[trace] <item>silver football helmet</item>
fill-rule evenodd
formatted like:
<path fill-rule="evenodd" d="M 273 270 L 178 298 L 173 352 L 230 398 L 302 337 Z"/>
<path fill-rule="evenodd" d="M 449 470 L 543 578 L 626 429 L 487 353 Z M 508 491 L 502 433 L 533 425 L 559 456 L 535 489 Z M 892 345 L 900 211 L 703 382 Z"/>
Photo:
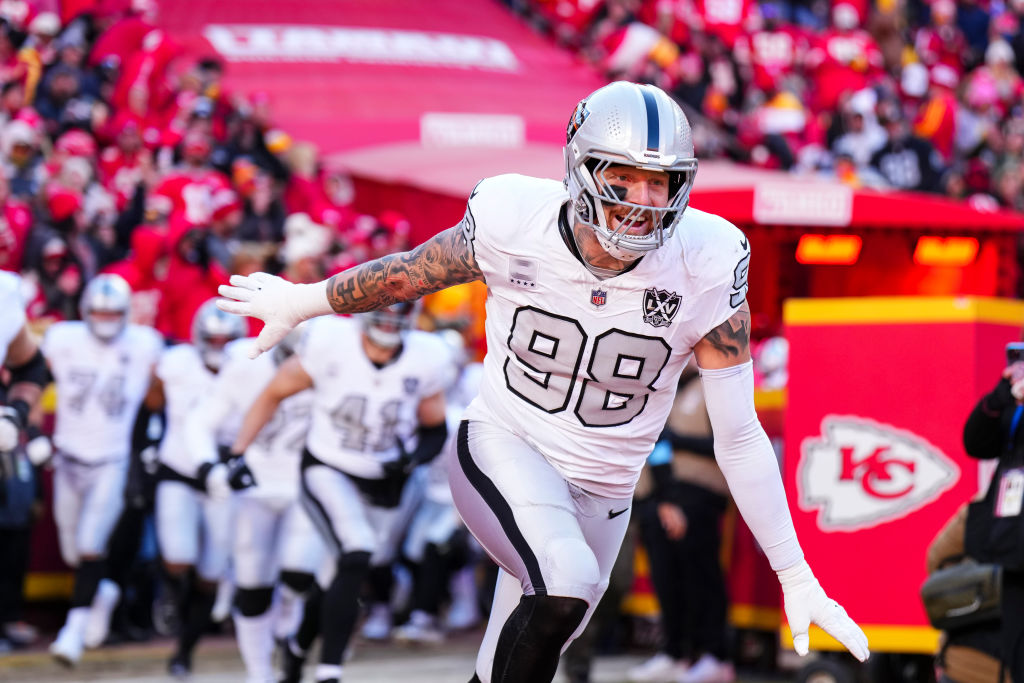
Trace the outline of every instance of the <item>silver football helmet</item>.
<path fill-rule="evenodd" d="M 193 317 L 191 339 L 205 365 L 212 370 L 218 371 L 225 361 L 227 344 L 247 335 L 247 324 L 242 317 L 227 313 L 218 308 L 214 299 L 210 299 L 202 304 Z"/>
<path fill-rule="evenodd" d="M 108 342 L 117 337 L 126 327 L 130 314 L 132 292 L 130 286 L 121 276 L 109 273 L 96 275 L 85 287 L 79 305 L 80 314 L 90 332 L 101 341 Z"/>
<path fill-rule="evenodd" d="M 405 333 L 413 328 L 419 307 L 416 302 L 402 302 L 377 310 L 361 314 L 360 318 L 364 333 L 374 345 L 384 348 L 396 348 L 402 343 Z"/>
<path fill-rule="evenodd" d="M 569 123 L 564 151 L 566 167 L 565 182 L 577 220 L 593 229 L 601 245 L 611 256 L 624 261 L 631 261 L 663 245 L 672 235 L 687 205 L 697 168 L 690 125 L 680 107 L 663 91 L 655 86 L 619 81 L 600 88 L 578 104 Z M 669 199 L 666 207 L 652 207 L 626 201 L 604 177 L 604 171 L 612 165 L 626 165 L 647 170 L 666 171 L 669 177 Z M 607 223 L 604 208 L 608 206 L 624 207 L 626 213 L 615 228 Z M 632 227 L 645 220 L 645 216 L 653 216 L 654 229 L 643 235 L 628 233 Z"/>

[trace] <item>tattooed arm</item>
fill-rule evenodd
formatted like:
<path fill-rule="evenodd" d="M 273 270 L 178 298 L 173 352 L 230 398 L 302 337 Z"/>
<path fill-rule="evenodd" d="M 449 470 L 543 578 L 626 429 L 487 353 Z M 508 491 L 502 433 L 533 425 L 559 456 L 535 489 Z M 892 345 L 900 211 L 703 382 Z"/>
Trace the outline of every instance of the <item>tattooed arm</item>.
<path fill-rule="evenodd" d="M 451 286 L 482 279 L 482 274 L 473 257 L 471 248 L 460 225 L 442 232 L 410 252 L 395 254 L 352 268 L 327 280 L 312 284 L 295 284 L 265 273 L 231 277 L 230 285 L 222 285 L 218 291 L 224 298 L 217 301 L 218 307 L 230 313 L 254 317 L 264 321 L 265 325 L 250 353 L 251 358 L 271 348 L 302 320 L 333 313 L 359 313 L 414 299 Z"/>
<path fill-rule="evenodd" d="M 699 367 L 703 369 L 715 369 L 729 367 L 747 362 L 751 359 L 749 346 L 751 319 L 748 303 L 744 302 L 730 318 L 706 334 L 694 347 L 695 358 Z"/>
<path fill-rule="evenodd" d="M 418 247 L 408 252 L 389 255 L 347 270 L 330 278 L 327 284 L 327 296 L 332 309 L 338 313 L 354 313 L 372 310 L 395 303 L 415 299 L 451 286 L 482 279 L 482 275 L 464 235 L 459 225 L 442 232 Z"/>

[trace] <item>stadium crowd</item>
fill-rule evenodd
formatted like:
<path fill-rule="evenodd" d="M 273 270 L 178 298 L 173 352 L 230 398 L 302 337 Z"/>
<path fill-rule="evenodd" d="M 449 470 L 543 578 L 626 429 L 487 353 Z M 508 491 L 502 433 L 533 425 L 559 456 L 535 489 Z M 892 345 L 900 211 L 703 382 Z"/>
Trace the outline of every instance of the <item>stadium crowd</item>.
<path fill-rule="evenodd" d="M 1024 152 L 1024 80 L 1024 4 L 1011 0 L 726 0 L 509 0 L 510 4 L 545 31 L 603 70 L 610 77 L 655 83 L 678 97 L 694 124 L 697 153 L 703 157 L 724 156 L 762 167 L 832 175 L 851 185 L 927 191 L 962 199 L 982 208 L 1023 208 L 1021 156 Z"/>

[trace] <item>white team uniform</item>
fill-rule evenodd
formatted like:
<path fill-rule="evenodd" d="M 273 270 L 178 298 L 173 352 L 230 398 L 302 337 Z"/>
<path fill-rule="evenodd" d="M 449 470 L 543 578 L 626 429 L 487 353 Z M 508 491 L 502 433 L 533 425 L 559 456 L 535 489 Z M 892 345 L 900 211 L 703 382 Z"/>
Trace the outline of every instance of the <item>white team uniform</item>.
<path fill-rule="evenodd" d="M 744 234 L 725 220 L 689 207 L 668 242 L 616 277 L 600 280 L 579 261 L 561 235 L 558 216 L 569 195 L 561 182 L 508 174 L 482 181 L 472 193 L 462 226 L 488 287 L 486 318 L 487 353 L 480 394 L 467 409 L 450 475 L 456 506 L 474 535 L 503 569 L 492 616 L 476 672 L 489 672 L 498 631 L 523 592 L 578 597 L 594 606 L 606 587 L 609 574 L 627 525 L 633 488 L 671 409 L 679 376 L 700 338 L 732 316 L 745 299 L 749 250 Z"/>
<path fill-rule="evenodd" d="M 322 541 L 298 501 L 300 460 L 310 421 L 312 391 L 304 391 L 283 400 L 272 418 L 261 430 L 245 453 L 246 463 L 252 472 L 256 485 L 236 495 L 232 556 L 236 584 L 244 589 L 274 585 L 280 569 L 313 574 L 319 569 L 325 553 Z M 208 461 L 216 458 L 214 429 L 227 418 L 245 414 L 275 374 L 278 367 L 271 354 L 264 354 L 251 361 L 244 352 L 253 342 L 247 339 L 231 343 L 228 359 L 215 378 L 211 392 L 195 405 L 188 417 L 188 438 L 198 437 L 201 441 L 190 448 L 194 455 Z"/>
<path fill-rule="evenodd" d="M 9 346 L 25 324 L 24 300 L 20 288 L 20 279 L 16 274 L 5 271 L 0 271 L 0 311 L 4 311 L 0 319 L 0 365 L 4 364 Z"/>
<path fill-rule="evenodd" d="M 396 516 L 398 499 L 388 500 L 383 463 L 399 458 L 399 437 L 411 452 L 415 444 L 411 442 L 418 425 L 417 412 L 420 401 L 445 389 L 453 374 L 451 354 L 444 342 L 427 332 L 411 331 L 404 336 L 402 352 L 392 362 L 378 369 L 367 357 L 362 347 L 362 330 L 358 320 L 331 316 L 313 320 L 298 350 L 299 362 L 314 382 L 313 417 L 307 440 L 301 482 L 303 503 L 333 553 L 371 551 L 374 566 L 389 561 L 388 534 Z"/>
<path fill-rule="evenodd" d="M 459 377 L 446 394 L 446 419 L 448 434 L 442 453 L 427 465 L 417 469 L 408 485 L 412 495 L 410 518 L 402 546 L 402 554 L 414 562 L 422 561 L 427 544 L 444 545 L 463 524 L 454 507 L 448 477 L 448 468 L 455 451 L 458 429 L 466 407 L 477 395 L 482 377 L 482 363 L 471 363 L 465 367 Z M 402 504 L 407 505 L 404 493 Z"/>
<path fill-rule="evenodd" d="M 215 374 L 206 368 L 197 349 L 189 344 L 180 344 L 167 349 L 158 360 L 155 375 L 162 382 L 166 405 L 166 429 L 159 447 L 160 479 L 156 490 L 155 513 L 158 544 L 165 563 L 195 566 L 200 577 L 217 582 L 226 572 L 229 558 L 232 508 L 230 500 L 212 500 L 196 488 L 194 478 L 198 464 L 186 438 L 188 412 L 213 390 Z M 216 443 L 229 445 L 239 422 L 237 418 L 219 429 Z"/>
<path fill-rule="evenodd" d="M 129 463 L 132 430 L 138 409 L 146 393 L 149 377 L 163 347 L 163 339 L 151 328 L 129 324 L 117 337 L 107 343 L 96 338 L 82 321 L 56 322 L 48 328 L 41 346 L 55 380 L 57 391 L 56 422 L 53 440 L 56 447 L 54 483 L 54 515 L 58 527 L 62 556 L 73 567 L 82 555 L 102 555 L 122 510 L 124 489 Z"/>

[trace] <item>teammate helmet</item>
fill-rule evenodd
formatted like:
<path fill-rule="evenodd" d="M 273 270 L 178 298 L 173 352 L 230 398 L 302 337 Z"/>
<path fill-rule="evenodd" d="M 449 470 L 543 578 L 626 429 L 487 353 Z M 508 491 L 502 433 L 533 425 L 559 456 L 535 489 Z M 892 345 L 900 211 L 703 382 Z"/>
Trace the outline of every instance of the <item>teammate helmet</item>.
<path fill-rule="evenodd" d="M 600 88 L 578 104 L 569 122 L 565 150 L 566 175 L 565 182 L 577 220 L 593 229 L 602 247 L 616 259 L 630 261 L 661 246 L 673 233 L 687 205 L 697 167 L 690 125 L 680 107 L 663 91 L 655 86 L 619 81 Z M 629 165 L 640 169 L 666 171 L 669 176 L 669 198 L 666 208 L 651 207 L 625 201 L 603 177 L 604 170 L 613 165 Z M 616 228 L 609 227 L 603 208 L 611 205 L 624 207 L 628 213 Z M 634 223 L 653 213 L 655 228 L 646 235 L 627 234 Z"/>
<path fill-rule="evenodd" d="M 247 332 L 247 325 L 243 318 L 220 310 L 216 305 L 215 300 L 211 299 L 203 303 L 194 315 L 191 333 L 192 343 L 197 349 L 205 365 L 212 370 L 219 370 L 225 359 L 225 347 L 229 342 L 244 337 Z"/>
<path fill-rule="evenodd" d="M 275 364 L 279 365 L 296 353 L 303 337 L 307 324 L 304 320 L 297 325 L 283 338 L 273 347 L 271 356 Z"/>
<path fill-rule="evenodd" d="M 402 302 L 380 309 L 362 314 L 361 319 L 364 333 L 374 345 L 384 348 L 395 348 L 401 344 L 405 332 L 412 328 L 417 310 L 416 302 Z"/>
<path fill-rule="evenodd" d="M 86 285 L 80 301 L 80 315 L 93 335 L 103 341 L 110 341 L 119 335 L 127 325 L 130 313 L 132 292 L 127 282 L 119 275 L 107 273 L 97 275 Z"/>

